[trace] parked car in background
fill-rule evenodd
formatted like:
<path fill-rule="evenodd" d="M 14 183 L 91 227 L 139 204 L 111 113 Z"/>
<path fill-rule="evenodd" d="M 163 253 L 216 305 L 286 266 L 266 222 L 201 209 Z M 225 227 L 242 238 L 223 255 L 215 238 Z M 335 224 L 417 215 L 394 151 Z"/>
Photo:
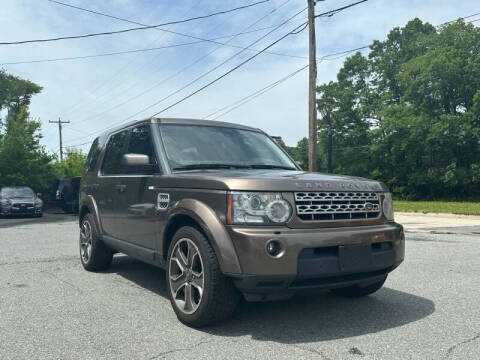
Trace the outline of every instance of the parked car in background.
<path fill-rule="evenodd" d="M 181 321 L 195 327 L 207 325 L 231 316 L 242 294 L 247 301 L 261 301 L 287 298 L 297 291 L 324 288 L 342 296 L 355 297 L 366 296 L 380 289 L 388 276 L 404 259 L 404 235 L 402 226 L 394 222 L 391 194 L 383 183 L 362 178 L 304 172 L 275 141 L 259 129 L 214 121 L 152 118 L 119 127 L 104 134 L 94 141 L 86 161 L 86 168 L 80 191 L 80 258 L 85 270 L 94 271 L 109 268 L 114 252 L 122 252 L 148 263 L 165 268 L 167 292 L 174 310 Z"/>
<path fill-rule="evenodd" d="M 43 200 L 40 198 L 41 194 L 36 194 L 30 187 L 2 187 L 0 190 L 0 216 L 35 216 L 39 217 L 43 216 Z"/>
<path fill-rule="evenodd" d="M 81 177 L 75 177 L 71 178 L 63 178 L 59 179 L 55 196 L 56 201 L 60 204 L 61 208 L 67 213 L 78 213 L 79 206 L 78 208 L 79 189 L 80 185 Z"/>

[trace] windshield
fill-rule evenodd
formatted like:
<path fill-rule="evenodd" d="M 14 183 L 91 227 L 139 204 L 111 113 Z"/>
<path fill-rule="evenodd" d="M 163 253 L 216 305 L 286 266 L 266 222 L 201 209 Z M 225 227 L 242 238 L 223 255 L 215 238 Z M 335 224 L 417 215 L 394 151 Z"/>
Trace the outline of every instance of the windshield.
<path fill-rule="evenodd" d="M 274 141 L 264 134 L 258 132 L 225 127 L 194 125 L 165 125 L 160 126 L 167 157 L 172 170 L 182 170 L 206 168 L 256 168 L 283 169 L 296 170 L 296 166 Z"/>
<path fill-rule="evenodd" d="M 10 188 L 6 187 L 8 188 L 2 188 L 0 193 L 2 197 L 15 198 L 29 198 L 34 196 L 33 192 L 30 188 L 26 187 L 18 188 Z"/>

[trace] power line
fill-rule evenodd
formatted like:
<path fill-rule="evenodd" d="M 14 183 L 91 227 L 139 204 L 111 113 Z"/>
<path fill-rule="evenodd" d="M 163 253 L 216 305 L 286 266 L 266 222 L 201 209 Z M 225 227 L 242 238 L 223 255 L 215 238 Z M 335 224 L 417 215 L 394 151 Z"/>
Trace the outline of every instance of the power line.
<path fill-rule="evenodd" d="M 90 55 L 56 58 L 33 60 L 29 60 L 10 62 L 6 62 L 0 63 L 0 65 L 15 65 L 22 64 L 43 63 L 63 61 L 83 59 L 102 57 L 127 54 L 153 51 L 178 47 L 193 45 L 208 42 L 230 47 L 235 48 L 242 49 L 254 52 L 258 52 L 259 50 L 248 48 L 242 46 L 219 42 L 217 40 L 251 33 L 273 28 L 278 25 L 269 26 L 260 28 L 249 31 L 241 32 L 233 34 L 225 35 L 209 39 L 195 41 L 156 47 L 136 49 L 116 52 L 103 53 Z M 306 59 L 307 57 L 297 55 L 274 52 L 265 52 L 270 54 L 279 56 Z"/>
<path fill-rule="evenodd" d="M 460 19 L 467 19 L 475 16 L 480 15 L 480 11 L 479 13 L 475 13 L 464 17 L 460 17 Z M 449 24 L 458 20 L 459 19 L 455 19 L 455 20 L 448 21 L 438 25 L 436 26 L 439 27 L 443 25 Z M 474 22 L 480 20 L 480 19 L 475 20 L 469 22 Z"/>
<path fill-rule="evenodd" d="M 304 24 L 301 24 L 292 30 L 264 48 L 257 53 L 253 55 L 220 76 L 216 78 L 200 88 L 189 94 L 172 104 L 153 114 L 152 117 L 164 112 L 186 100 L 202 91 L 228 75 L 255 58 L 279 42 L 304 26 Z M 194 80 L 185 86 L 154 103 L 146 107 L 118 123 L 121 123 L 130 119 L 147 110 L 182 90 L 187 86 L 198 80 L 206 75 L 243 51 L 243 49 L 241 52 L 237 53 L 219 65 Z M 339 12 L 339 9 L 335 9 L 319 14 L 316 17 L 333 15 Z M 279 26 L 298 15 L 307 9 L 305 8 L 298 12 L 281 24 Z M 248 46 L 248 47 L 252 46 L 274 30 L 273 30 L 268 33 Z M 111 126 L 98 130 L 101 131 L 111 128 Z M 354 4 L 359 4 L 368 0 L 363 0 Z M 355 5 L 353 5 L 342 7 L 345 9 Z M 92 135 L 97 132 L 90 134 Z"/>
<path fill-rule="evenodd" d="M 138 53 L 137 55 L 128 61 L 117 70 L 112 73 L 107 79 L 99 83 L 92 91 L 92 95 L 96 94 L 101 89 L 105 87 L 105 85 L 111 85 L 115 79 L 122 76 L 127 68 L 134 63 L 138 57 Z M 185 18 L 189 16 L 193 9 L 203 2 L 202 0 L 198 0 L 190 7 L 186 11 L 182 13 L 181 17 Z M 77 101 L 66 110 L 70 114 L 73 110 L 73 109 L 77 108 L 84 103 L 85 99 L 80 99 L 80 101 Z M 151 46 L 169 34 L 162 31 L 160 36 L 156 38 L 151 42 L 149 46 Z M 100 98 L 111 93 L 107 91 L 101 95 L 95 97 L 93 101 L 88 101 L 89 106 L 90 104 L 97 102 Z M 146 65 L 152 61 L 143 62 L 138 69 L 149 65 Z M 161 20 L 164 21 L 164 17 L 162 16 Z M 162 28 L 156 28 L 155 30 L 159 30 Z"/>
<path fill-rule="evenodd" d="M 159 100 L 136 113 L 121 121 L 122 122 L 127 120 L 155 106 L 173 96 L 208 75 L 232 59 L 244 52 L 248 48 L 254 45 L 297 16 L 305 10 L 305 7 L 286 20 L 279 24 L 274 28 L 251 43 L 244 49 L 237 52 L 228 58 L 202 74 L 180 88 L 168 94 Z M 218 49 L 218 47 L 206 55 L 196 60 L 192 63 L 183 68 L 176 73 L 162 80 L 158 83 L 134 97 L 136 98 L 150 91 L 154 88 L 176 76 Z M 263 20 L 268 14 L 251 24 L 248 28 Z M 114 109 L 132 100 L 132 98 L 114 107 Z M 263 50 L 259 50 L 256 54 L 260 54 Z M 282 6 L 291 0 L 287 0 Z M 303 24 L 299 25 L 303 27 Z M 90 120 L 87 119 L 83 121 Z M 106 111 L 113 110 L 111 109 Z"/>
<path fill-rule="evenodd" d="M 330 17 L 344 10 L 357 5 L 364 2 L 369 1 L 367 0 L 361 0 L 356 2 L 327 12 L 320 14 L 315 15 L 315 18 L 323 16 L 327 16 Z"/>
<path fill-rule="evenodd" d="M 220 113 L 220 114 L 212 118 L 213 121 L 227 114 L 241 106 L 253 100 L 259 96 L 270 90 L 291 78 L 306 69 L 309 65 L 307 64 L 299 69 L 276 81 L 240 99 L 217 110 L 203 117 L 202 119 L 207 119 L 211 117 L 216 114 Z"/>
<path fill-rule="evenodd" d="M 239 68 L 252 60 L 262 53 L 275 45 L 282 40 L 290 35 L 299 33 L 297 30 L 301 28 L 305 29 L 304 24 L 302 24 L 273 42 L 264 48 L 259 52 L 253 55 L 220 76 L 216 78 L 200 88 L 186 96 L 176 102 L 153 114 L 152 117 L 164 112 L 184 101 L 197 94 Z M 345 6 L 341 8 L 332 10 L 317 15 L 314 17 L 327 16 L 331 16 L 337 13 L 342 10 L 346 9 L 361 3 L 368 1 L 369 0 L 362 0 L 355 3 Z"/>
<path fill-rule="evenodd" d="M 225 107 L 215 112 L 204 117 L 205 118 L 209 117 L 218 112 L 235 104 L 247 99 L 247 100 L 224 113 L 214 118 L 215 119 L 225 115 L 229 112 L 250 101 L 264 93 L 280 83 L 288 79 L 282 78 L 278 81 L 263 88 L 239 100 L 233 104 L 228 105 Z M 328 59 L 333 56 L 343 56 L 348 54 L 352 52 L 368 48 L 370 45 L 363 46 L 344 51 L 328 54 L 321 57 L 319 61 L 326 60 L 335 60 L 333 59 Z M 289 78 L 304 69 L 302 68 L 291 74 L 287 75 L 287 78 Z M 464 19 L 472 17 L 480 14 L 480 13 L 462 17 L 456 19 Z M 72 147 L 86 145 L 92 141 L 88 141 L 88 142 L 76 145 L 72 145 Z M 334 10 L 330 11 L 316 16 L 329 16 L 325 14 L 332 13 Z M 447 22 L 437 25 L 438 26 L 456 21 L 455 20 Z M 202 90 L 210 84 L 207 84 L 206 86 L 196 91 L 196 93 Z M 194 95 L 190 94 L 189 96 L 185 98 L 180 100 L 180 102 Z M 166 110 L 167 108 L 153 115 L 154 116 Z M 101 131 L 111 128 L 109 127 L 98 130 Z M 87 135 L 90 136 L 95 134 L 99 131 Z M 169 108 L 175 106 L 178 102 L 169 107 Z M 475 20 L 469 22 L 479 21 L 480 19 Z M 296 28 L 292 31 L 295 32 Z M 226 76 L 225 73 L 222 77 Z M 302 24 L 298 28 L 304 25 Z M 218 79 L 213 81 L 218 81 Z"/>
<path fill-rule="evenodd" d="M 240 67 L 247 62 L 248 62 L 262 53 L 262 51 L 260 51 L 241 63 L 214 80 L 210 82 L 194 92 L 188 95 L 180 100 L 157 113 L 151 116 L 153 116 L 174 106 L 199 92 L 206 88 Z M 132 115 L 116 123 L 122 123 L 132 118 L 156 105 L 168 98 L 172 96 L 207 74 L 213 71 L 211 68 L 207 73 L 204 73 L 186 85 L 181 88 L 150 105 L 144 108 Z M 262 50 L 265 50 L 271 47 L 291 34 L 289 32 Z M 86 136 L 78 138 L 76 139 L 81 139 L 95 134 L 100 131 L 104 131 L 112 127 L 112 125 L 108 126 L 90 134 Z M 235 56 L 234 54 L 233 56 L 217 66 L 213 69 L 217 68 L 227 61 Z M 294 31 L 304 25 L 302 24 L 294 29 Z M 305 9 L 301 10 L 304 11 Z M 260 39 L 256 40 L 259 41 Z"/>
<path fill-rule="evenodd" d="M 10 42 L 0 42 L 0 45 L 14 45 L 30 43 L 50 42 L 54 41 L 75 39 L 117 34 L 130 32 L 134 31 L 145 30 L 161 27 L 162 26 L 171 25 L 188 22 L 195 20 L 203 19 L 244 9 L 264 3 L 270 0 L 261 0 L 261 1 L 239 7 L 213 13 L 206 15 L 198 16 L 186 19 L 168 22 L 160 24 L 132 28 L 114 31 L 94 33 L 81 35 L 58 37 L 54 38 L 40 39 L 26 40 Z M 52 0 L 49 1 L 57 3 L 64 5 L 69 5 Z"/>
<path fill-rule="evenodd" d="M 212 54 L 224 46 L 230 46 L 227 44 L 242 33 L 231 35 L 227 42 L 223 42 L 211 41 L 210 42 L 219 44 L 219 46 L 214 49 L 206 54 L 198 58 L 185 67 L 178 71 L 172 75 L 164 79 L 152 86 L 148 89 L 135 96 L 128 99 L 114 106 L 113 109 L 121 106 L 137 98 L 159 86 L 163 83 L 179 75 L 191 67 L 198 63 Z M 291 1 L 292 0 L 287 0 L 283 2 L 283 3 L 271 10 L 265 15 L 244 29 L 243 33 L 247 33 L 247 31 L 265 18 L 269 16 L 278 10 Z M 142 81 L 137 81 L 134 86 L 128 88 L 131 89 L 140 83 Z M 160 28 L 156 28 L 156 30 L 162 31 L 164 30 Z M 87 121 L 93 117 L 84 119 Z M 190 35 L 186 35 L 184 36 L 191 37 Z M 100 115 L 98 113 L 95 117 Z M 219 25 L 215 28 L 217 28 L 221 25 Z M 196 39 L 198 37 L 192 37 Z M 105 111 L 101 112 L 105 114 Z M 277 27 L 278 25 L 273 26 Z M 98 100 L 98 98 L 95 99 Z"/>

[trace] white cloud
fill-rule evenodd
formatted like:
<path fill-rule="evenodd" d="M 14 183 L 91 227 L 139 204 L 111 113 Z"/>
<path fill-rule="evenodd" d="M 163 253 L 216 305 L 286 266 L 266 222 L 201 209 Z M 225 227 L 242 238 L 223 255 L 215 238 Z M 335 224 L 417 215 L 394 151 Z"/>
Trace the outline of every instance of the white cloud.
<path fill-rule="evenodd" d="M 192 46 L 135 54 L 40 64 L 5 66 L 7 71 L 40 84 L 45 89 L 32 100 L 31 114 L 42 119 L 45 145 L 50 149 L 58 149 L 57 128 L 47 122 L 58 117 L 71 121 L 71 127 L 65 126 L 64 139 L 67 144 L 84 142 L 82 132 L 91 133 L 126 118 L 182 86 L 239 50 L 223 47 L 183 73 L 123 106 L 107 112 L 111 108 L 139 94 L 215 48 L 213 44 L 199 44 Z M 375 39 L 383 39 L 393 26 L 402 26 L 414 16 L 434 24 L 478 12 L 474 2 L 466 0 L 455 1 L 441 0 L 388 1 L 372 0 L 331 17 L 316 20 L 318 55 L 339 51 L 368 44 Z M 0 10 L 1 41 L 70 35 L 127 28 L 134 25 L 60 6 L 42 0 L 3 0 Z M 305 71 L 220 119 L 259 127 L 271 134 L 282 136 L 288 144 L 293 145 L 307 133 L 307 99 L 308 75 Z M 306 64 L 306 60 L 263 54 L 254 60 L 196 96 L 161 115 L 167 116 L 200 118 L 277 80 Z M 151 30 L 119 35 L 48 43 L 0 47 L 0 62 L 71 56 L 78 56 L 163 45 L 190 41 L 186 38 Z M 89 1 L 64 0 L 70 3 L 149 24 L 203 14 L 250 3 L 244 0 L 226 2 L 218 0 L 184 0 L 172 2 L 122 0 Z M 203 37 L 210 37 L 239 32 L 286 0 L 273 0 L 268 3 L 232 14 L 174 26 L 167 28 Z M 145 117 L 172 103 L 211 80 L 253 53 L 246 52 L 192 86 L 141 115 Z M 271 51 L 308 56 L 307 31 L 278 43 Z M 293 0 L 256 26 L 260 27 L 277 24 L 306 5 L 306 1 Z M 318 68 L 318 83 L 334 80 L 343 60 L 321 62 Z M 284 27 L 253 46 L 259 50 L 300 22 L 296 21 Z M 317 13 L 348 4 L 350 0 L 317 2 Z M 236 38 L 232 43 L 246 46 L 269 30 Z"/>

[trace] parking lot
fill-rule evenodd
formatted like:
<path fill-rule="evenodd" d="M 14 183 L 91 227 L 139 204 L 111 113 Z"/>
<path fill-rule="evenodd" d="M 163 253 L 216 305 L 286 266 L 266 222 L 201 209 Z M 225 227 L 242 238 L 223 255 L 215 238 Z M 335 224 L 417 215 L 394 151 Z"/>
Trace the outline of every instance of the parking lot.
<path fill-rule="evenodd" d="M 43 219 L 1 219 L 0 227 L 0 359 L 9 359 L 242 359 L 259 358 L 292 359 L 479 359 L 480 348 L 480 236 L 471 229 L 440 231 L 430 231 L 413 226 L 407 230 L 406 260 L 388 279 L 384 288 L 372 296 L 361 299 L 341 299 L 328 292 L 298 296 L 289 301 L 268 303 L 244 303 L 230 322 L 199 330 L 191 329 L 178 322 L 167 298 L 163 271 L 124 256 L 116 256 L 110 270 L 100 273 L 90 273 L 83 270 L 78 258 L 78 227 L 72 215 L 47 214 Z"/>

